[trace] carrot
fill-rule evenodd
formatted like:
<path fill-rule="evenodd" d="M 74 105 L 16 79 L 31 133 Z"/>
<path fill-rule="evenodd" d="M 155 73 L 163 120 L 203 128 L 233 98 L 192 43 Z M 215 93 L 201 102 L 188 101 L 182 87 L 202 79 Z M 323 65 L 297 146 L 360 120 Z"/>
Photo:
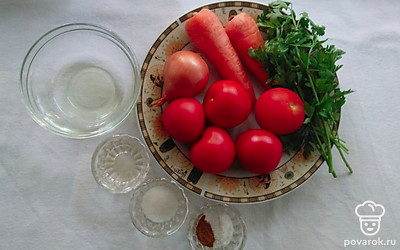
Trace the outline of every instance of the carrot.
<path fill-rule="evenodd" d="M 239 56 L 244 65 L 248 68 L 251 73 L 253 73 L 257 80 L 264 84 L 265 84 L 268 79 L 268 75 L 260 62 L 250 57 L 248 53 L 250 46 L 254 49 L 263 48 L 264 46 L 264 41 L 259 30 L 255 21 L 249 14 L 245 13 L 240 13 L 232 18 L 227 24 L 225 29 L 228 36 L 232 44 Z"/>
<path fill-rule="evenodd" d="M 211 63 L 221 75 L 224 79 L 238 82 L 243 86 L 244 86 L 250 95 L 253 103 L 256 99 L 253 88 L 247 76 L 243 66 L 225 31 L 225 30 L 218 18 L 213 12 L 208 9 L 203 9 L 199 12 L 194 14 L 186 23 L 185 28 L 188 35 L 192 42 L 199 50 Z"/>

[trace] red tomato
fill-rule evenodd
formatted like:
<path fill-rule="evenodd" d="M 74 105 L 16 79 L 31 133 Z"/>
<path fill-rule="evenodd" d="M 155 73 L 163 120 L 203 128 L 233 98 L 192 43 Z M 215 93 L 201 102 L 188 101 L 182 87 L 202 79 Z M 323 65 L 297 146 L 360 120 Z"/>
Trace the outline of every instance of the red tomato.
<path fill-rule="evenodd" d="M 215 126 L 210 127 L 206 128 L 200 140 L 193 145 L 190 150 L 190 158 L 193 164 L 199 169 L 207 173 L 214 174 L 218 174 L 223 172 L 227 170 L 232 164 L 235 158 L 235 146 L 233 141 L 227 132 L 223 129 Z"/>
<path fill-rule="evenodd" d="M 252 105 L 250 96 L 244 87 L 240 84 L 234 81 L 228 80 L 221 80 L 213 83 L 208 89 L 205 95 L 203 102 L 206 118 L 212 123 L 223 128 L 231 128 L 238 125 L 247 119 L 251 111 Z"/>
<path fill-rule="evenodd" d="M 265 91 L 258 99 L 255 105 L 255 117 L 260 127 L 277 135 L 289 134 L 295 132 L 302 125 L 305 116 L 304 109 L 304 105 L 300 97 L 294 92 L 288 89 L 282 88 L 272 88 L 272 89 Z"/>
<path fill-rule="evenodd" d="M 173 138 L 178 141 L 185 143 L 191 143 L 197 140 L 200 136 L 204 129 L 205 123 L 205 116 L 203 108 L 199 101 L 193 98 L 178 98 L 169 103 L 165 109 L 163 113 L 162 120 L 164 127 L 167 133 Z"/>
<path fill-rule="evenodd" d="M 283 152 L 283 147 L 280 141 L 277 136 L 267 131 L 260 129 L 251 129 L 240 134 L 237 138 L 235 143 L 237 156 L 238 160 L 244 168 L 254 173 L 259 174 L 266 174 L 274 170 L 278 165 L 282 156 Z"/>

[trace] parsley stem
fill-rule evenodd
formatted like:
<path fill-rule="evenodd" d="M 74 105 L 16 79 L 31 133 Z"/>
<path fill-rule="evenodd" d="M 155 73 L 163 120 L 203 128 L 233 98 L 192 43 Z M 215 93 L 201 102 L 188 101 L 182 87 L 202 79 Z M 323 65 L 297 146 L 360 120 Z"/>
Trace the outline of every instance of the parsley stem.
<path fill-rule="evenodd" d="M 333 177 L 337 177 L 333 164 L 333 145 L 337 148 L 342 159 L 351 174 L 353 171 L 345 158 L 345 154 L 348 150 L 338 135 L 338 119 L 340 115 L 340 109 L 345 102 L 345 95 L 350 94 L 352 90 L 341 91 L 338 85 L 337 78 L 333 79 L 337 71 L 342 66 L 336 66 L 336 62 L 345 52 L 332 46 L 322 46 L 326 40 L 319 40 L 325 33 L 325 27 L 317 25 L 308 17 L 307 13 L 302 13 L 298 19 L 291 3 L 282 1 L 273 1 L 269 6 L 258 18 L 258 26 L 267 28 L 268 40 L 265 41 L 264 48 L 253 52 L 255 57 L 262 61 L 272 80 L 273 85 L 286 87 L 296 92 L 305 103 L 307 119 L 302 129 L 291 135 L 286 136 L 286 147 L 296 149 L 303 148 L 303 154 L 306 158 L 312 151 L 318 151 L 326 162 Z"/>
<path fill-rule="evenodd" d="M 314 134 L 317 139 L 318 143 L 321 144 L 325 145 L 325 149 L 324 151 L 324 147 L 321 147 L 320 153 L 321 153 L 326 161 L 328 166 L 329 172 L 330 173 L 336 178 L 336 174 L 333 168 L 333 163 L 331 147 L 332 147 L 331 134 L 329 127 L 324 120 L 322 120 L 319 116 L 316 122 L 317 127 L 318 125 L 318 130 L 314 129 L 313 130 Z M 320 131 L 323 142 L 320 140 L 319 135 L 316 131 Z"/>
<path fill-rule="evenodd" d="M 333 168 L 332 149 L 331 151 L 332 143 L 331 145 L 330 135 L 328 127 L 325 122 L 322 122 L 322 124 L 324 131 L 324 142 L 326 146 L 327 154 L 327 159 L 326 159 L 329 169 L 329 173 L 331 173 L 335 178 L 337 177 L 335 172 Z"/>
<path fill-rule="evenodd" d="M 308 67 L 306 70 L 308 79 L 310 83 L 311 87 L 312 90 L 315 98 L 318 104 L 319 104 L 320 101 L 319 100 L 318 94 L 317 94 L 313 80 L 311 76 L 310 75 Z"/>
<path fill-rule="evenodd" d="M 309 64 L 305 65 L 302 61 L 303 66 L 305 69 L 307 77 L 310 83 L 311 88 L 313 92 L 313 94 L 317 102 L 318 104 L 319 102 L 319 97 L 316 91 L 315 85 L 313 80 L 310 74 L 309 68 Z M 300 53 L 298 47 L 299 46 L 295 46 L 296 54 L 299 59 L 301 59 Z M 310 50 L 308 54 L 308 62 L 310 59 L 311 53 L 312 48 L 310 48 Z"/>
<path fill-rule="evenodd" d="M 318 148 L 319 151 L 325 160 L 327 159 L 327 156 L 324 150 L 324 148 L 323 144 L 320 139 L 316 130 L 316 129 L 312 123 L 311 125 L 312 129 L 317 142 Z"/>
<path fill-rule="evenodd" d="M 350 173 L 353 173 L 353 171 L 350 165 L 344 155 L 342 147 L 344 146 L 339 142 L 339 144 L 338 146 L 336 142 L 335 144 L 336 148 L 337 148 L 340 155 L 343 161 L 348 169 Z"/>

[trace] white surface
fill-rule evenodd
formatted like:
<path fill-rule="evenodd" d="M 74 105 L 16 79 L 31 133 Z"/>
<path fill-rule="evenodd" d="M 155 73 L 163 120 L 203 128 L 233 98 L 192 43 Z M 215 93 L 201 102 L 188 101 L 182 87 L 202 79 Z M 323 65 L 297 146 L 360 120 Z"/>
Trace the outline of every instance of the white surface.
<path fill-rule="evenodd" d="M 135 229 L 129 220 L 128 207 L 131 194 L 114 195 L 102 189 L 95 183 L 90 170 L 91 155 L 96 146 L 107 135 L 85 140 L 72 140 L 54 135 L 38 126 L 30 117 L 22 103 L 18 87 L 20 66 L 27 50 L 36 39 L 51 28 L 68 22 L 85 22 L 97 24 L 108 28 L 120 35 L 135 52 L 141 64 L 154 41 L 165 28 L 181 15 L 210 1 L 101 1 L 97 0 L 83 1 L 45 1 L 1 0 L 0 5 L 0 222 L 0 249 L 189 249 L 189 244 L 186 238 L 187 223 L 175 235 L 162 240 L 145 238 Z M 399 227 L 400 217 L 399 189 L 400 185 L 399 154 L 400 150 L 398 117 L 400 117 L 400 1 L 328 1 L 296 0 L 293 5 L 298 13 L 306 11 L 315 22 L 326 26 L 329 42 L 348 52 L 340 62 L 345 66 L 338 72 L 342 88 L 356 90 L 349 98 L 342 111 L 340 130 L 341 137 L 346 140 L 350 151 L 348 159 L 356 172 L 350 177 L 335 150 L 335 165 L 339 177 L 333 180 L 325 163 L 308 182 L 289 194 L 270 202 L 253 205 L 234 205 L 242 214 L 248 225 L 248 240 L 245 249 L 342 249 L 346 240 L 397 239 L 397 246 L 386 249 L 400 249 Z M 384 206 L 386 211 L 382 218 L 380 232 L 375 236 L 368 237 L 362 234 L 354 208 L 365 200 L 372 200 Z M 125 122 L 111 133 L 127 133 L 140 136 L 135 110 Z M 202 205 L 211 202 L 186 191 L 190 204 L 189 216 L 193 215 Z M 150 177 L 167 177 L 152 157 Z M 360 246 L 351 249 L 385 249 L 378 246 Z"/>

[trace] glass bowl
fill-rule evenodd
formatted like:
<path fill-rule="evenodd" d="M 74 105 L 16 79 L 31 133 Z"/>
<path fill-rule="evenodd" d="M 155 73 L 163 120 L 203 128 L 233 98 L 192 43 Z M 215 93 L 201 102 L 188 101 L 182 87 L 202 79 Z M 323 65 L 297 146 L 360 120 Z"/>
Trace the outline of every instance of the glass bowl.
<path fill-rule="evenodd" d="M 202 207 L 198 213 L 190 220 L 188 230 L 188 238 L 192 249 L 207 249 L 230 250 L 243 249 L 247 238 L 247 229 L 244 221 L 238 212 L 233 208 L 226 204 L 210 204 Z"/>
<path fill-rule="evenodd" d="M 135 191 L 131 199 L 129 209 L 131 220 L 135 227 L 142 233 L 147 236 L 158 238 L 165 237 L 171 235 L 180 229 L 186 219 L 188 212 L 188 200 L 182 188 L 177 185 L 176 182 L 161 178 L 159 179 L 152 179 L 147 181 Z"/>
<path fill-rule="evenodd" d="M 59 135 L 72 138 L 87 138 L 102 134 L 112 129 L 123 121 L 134 107 L 138 98 L 140 87 L 139 67 L 135 55 L 123 40 L 114 33 L 96 25 L 80 23 L 73 23 L 60 26 L 51 30 L 38 39 L 29 50 L 22 64 L 20 75 L 20 89 L 22 93 L 24 103 L 33 119 L 41 126 Z"/>
<path fill-rule="evenodd" d="M 138 138 L 129 135 L 125 135 L 115 135 L 106 139 L 105 141 L 98 145 L 93 154 L 91 164 L 91 168 L 94 178 L 98 184 L 113 193 L 126 193 L 138 187 L 145 179 L 149 170 L 149 166 L 150 160 L 149 155 L 145 147 Z"/>

